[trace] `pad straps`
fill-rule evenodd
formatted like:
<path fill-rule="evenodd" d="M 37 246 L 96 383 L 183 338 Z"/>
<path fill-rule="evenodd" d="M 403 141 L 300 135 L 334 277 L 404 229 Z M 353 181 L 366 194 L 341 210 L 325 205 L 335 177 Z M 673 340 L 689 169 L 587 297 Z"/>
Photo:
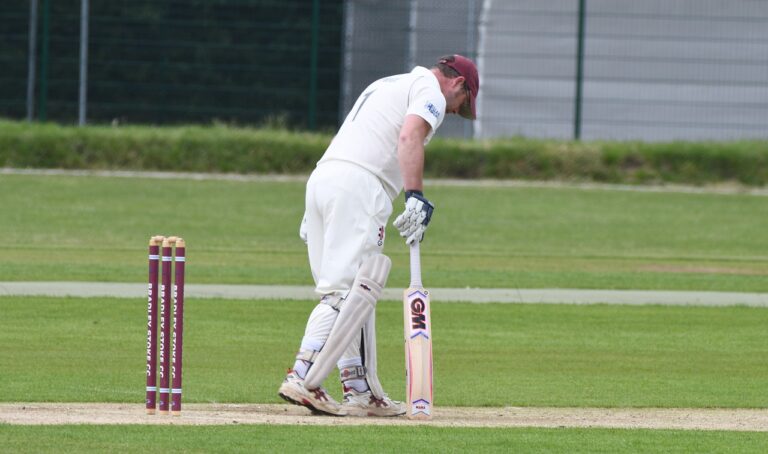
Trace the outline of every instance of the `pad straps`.
<path fill-rule="evenodd" d="M 319 353 L 319 351 L 308 349 L 305 350 L 301 350 L 297 353 L 296 358 L 297 360 L 301 360 L 309 362 L 314 363 L 316 358 Z"/>
<path fill-rule="evenodd" d="M 367 372 L 365 366 L 351 366 L 340 369 L 340 379 L 342 383 L 346 382 L 350 380 L 361 379 L 366 379 Z"/>
<path fill-rule="evenodd" d="M 325 304 L 329 306 L 337 312 L 339 312 L 341 306 L 344 301 L 342 297 L 335 295 L 331 294 L 327 294 L 322 297 L 320 301 L 321 304 Z"/>

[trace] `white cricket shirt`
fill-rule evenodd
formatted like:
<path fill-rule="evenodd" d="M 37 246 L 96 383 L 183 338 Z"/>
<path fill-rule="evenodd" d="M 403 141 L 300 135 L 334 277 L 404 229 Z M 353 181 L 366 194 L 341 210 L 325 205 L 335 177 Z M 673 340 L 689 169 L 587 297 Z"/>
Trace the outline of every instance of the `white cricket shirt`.
<path fill-rule="evenodd" d="M 397 143 L 406 115 L 413 114 L 420 116 L 432 127 L 426 138 L 424 145 L 429 142 L 445 116 L 446 102 L 436 77 L 429 69 L 417 66 L 409 73 L 392 76 L 377 80 L 367 87 L 356 101 L 341 127 L 318 164 L 334 160 L 347 161 L 359 165 L 378 177 L 391 200 L 395 199 L 403 187 L 403 182 L 398 162 L 397 151 Z"/>

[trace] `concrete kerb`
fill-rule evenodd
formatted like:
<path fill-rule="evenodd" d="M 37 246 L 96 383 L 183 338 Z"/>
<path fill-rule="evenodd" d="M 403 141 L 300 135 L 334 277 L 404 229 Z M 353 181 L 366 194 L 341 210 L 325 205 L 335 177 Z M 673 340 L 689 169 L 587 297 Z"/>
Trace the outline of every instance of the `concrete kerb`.
<path fill-rule="evenodd" d="M 434 302 L 511 303 L 573 304 L 671 305 L 768 307 L 768 293 L 713 292 L 693 291 L 602 290 L 564 289 L 497 289 L 457 288 L 430 288 Z M 0 282 L 0 296 L 104 297 L 129 298 L 146 298 L 147 284 L 84 282 Z M 186 284 L 186 299 L 204 299 L 211 298 L 257 300 L 273 299 L 296 300 L 314 300 L 318 297 L 310 286 Z M 402 300 L 402 289 L 389 288 L 384 291 L 383 299 L 397 301 Z"/>

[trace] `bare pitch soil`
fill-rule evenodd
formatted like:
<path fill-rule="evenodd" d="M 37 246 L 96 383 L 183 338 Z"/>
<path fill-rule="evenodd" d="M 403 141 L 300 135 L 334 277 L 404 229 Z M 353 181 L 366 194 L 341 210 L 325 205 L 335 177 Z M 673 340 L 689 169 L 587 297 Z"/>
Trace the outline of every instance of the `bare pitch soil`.
<path fill-rule="evenodd" d="M 385 418 L 335 417 L 315 416 L 302 407 L 274 404 L 185 404 L 181 416 L 147 415 L 141 404 L 82 403 L 1 403 L 0 408 L 0 424 L 37 425 L 70 424 L 154 424 L 177 425 L 226 425 L 249 424 L 302 425 L 388 425 L 395 426 L 421 424 L 444 427 L 488 427 L 601 428 L 757 431 L 768 432 L 768 409 L 659 409 L 547 408 L 513 407 L 495 408 L 442 407 L 436 409 L 433 421 L 425 422 L 408 420 L 403 417 Z"/>

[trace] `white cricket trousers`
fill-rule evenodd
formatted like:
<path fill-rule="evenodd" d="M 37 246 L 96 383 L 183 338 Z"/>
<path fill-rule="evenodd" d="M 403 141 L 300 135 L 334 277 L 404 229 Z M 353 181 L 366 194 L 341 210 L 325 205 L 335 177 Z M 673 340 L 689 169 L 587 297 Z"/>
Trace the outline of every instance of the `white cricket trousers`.
<path fill-rule="evenodd" d="M 307 243 L 310 265 L 316 286 L 316 292 L 322 295 L 331 294 L 346 295 L 363 260 L 383 250 L 385 226 L 392 212 L 392 203 L 378 178 L 363 168 L 345 161 L 329 161 L 321 164 L 315 169 L 308 180 L 305 200 L 306 212 Z"/>

